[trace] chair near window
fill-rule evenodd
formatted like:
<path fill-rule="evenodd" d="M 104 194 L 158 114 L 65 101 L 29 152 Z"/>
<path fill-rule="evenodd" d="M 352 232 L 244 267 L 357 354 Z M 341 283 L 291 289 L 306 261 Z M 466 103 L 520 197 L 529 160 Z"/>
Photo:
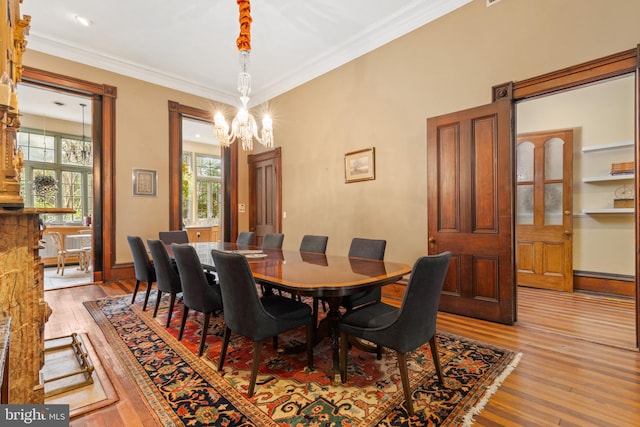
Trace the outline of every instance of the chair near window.
<path fill-rule="evenodd" d="M 444 252 L 437 255 L 420 257 L 414 264 L 403 300 L 399 309 L 381 302 L 370 304 L 345 314 L 339 323 L 340 335 L 340 350 L 341 382 L 347 382 L 347 364 L 348 336 L 357 337 L 396 351 L 398 360 L 407 411 L 411 417 L 414 413 L 405 353 L 412 351 L 429 342 L 433 361 L 439 381 L 444 386 L 436 339 L 436 324 L 439 301 L 451 256 L 451 252 Z"/>
<path fill-rule="evenodd" d="M 153 282 L 156 282 L 155 270 L 149 258 L 149 256 L 142 240 L 139 236 L 126 236 L 133 256 L 136 282 L 132 297 L 131 304 L 135 303 L 135 299 L 141 282 L 147 283 L 147 287 L 143 306 L 143 310 L 145 312 Z"/>
<path fill-rule="evenodd" d="M 62 235 L 58 232 L 52 232 L 48 234 L 50 234 L 56 250 L 57 256 L 57 269 L 56 274 L 64 275 L 65 264 L 68 258 L 73 257 L 77 258 L 81 269 L 84 269 L 85 257 L 85 253 L 82 248 L 72 249 L 65 249 L 65 247 Z"/>
<path fill-rule="evenodd" d="M 178 243 L 178 244 L 189 243 L 188 234 L 186 230 L 176 230 L 172 231 L 159 231 L 159 240 L 165 244 Z"/>
<path fill-rule="evenodd" d="M 232 331 L 253 341 L 254 353 L 250 382 L 247 394 L 251 398 L 254 391 L 263 341 L 271 337 L 275 337 L 284 332 L 305 326 L 306 330 L 307 361 L 309 369 L 313 371 L 313 330 L 311 309 L 307 304 L 277 295 L 269 295 L 259 299 L 254 277 L 246 258 L 240 254 L 228 253 L 212 250 L 212 257 L 219 276 L 223 303 L 224 319 L 226 327 L 218 367 L 218 372 L 222 370 L 230 337 Z"/>
<path fill-rule="evenodd" d="M 194 247 L 187 245 L 175 243 L 171 245 L 182 286 L 184 307 L 182 319 L 178 337 L 178 341 L 182 339 L 183 333 L 190 308 L 205 315 L 201 333 L 201 338 L 198 352 L 198 356 L 202 356 L 206 340 L 211 314 L 222 310 L 222 299 L 220 291 L 220 286 L 216 284 L 212 285 L 208 282 L 196 251 Z"/>
<path fill-rule="evenodd" d="M 147 244 L 151 253 L 152 258 L 157 280 L 157 296 L 153 316 L 155 319 L 163 293 L 170 293 L 170 302 L 166 326 L 169 327 L 175 304 L 177 294 L 182 292 L 182 288 L 180 279 L 177 268 L 169 256 L 165 243 L 162 240 L 148 239 Z"/>
<path fill-rule="evenodd" d="M 255 233 L 253 232 L 243 231 L 238 234 L 238 236 L 236 240 L 236 244 L 241 246 L 254 245 L 255 237 Z"/>

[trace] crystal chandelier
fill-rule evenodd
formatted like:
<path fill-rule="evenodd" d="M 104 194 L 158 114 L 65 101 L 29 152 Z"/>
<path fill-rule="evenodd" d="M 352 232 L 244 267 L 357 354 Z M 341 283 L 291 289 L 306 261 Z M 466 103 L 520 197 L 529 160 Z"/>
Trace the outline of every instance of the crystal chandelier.
<path fill-rule="evenodd" d="M 82 106 L 82 141 L 67 139 L 63 140 L 63 151 L 68 162 L 73 164 L 88 165 L 91 160 L 91 142 L 86 142 L 85 129 L 85 110 L 86 104 L 82 103 L 78 105 Z"/>
<path fill-rule="evenodd" d="M 271 118 L 267 115 L 263 116 L 261 137 L 259 136 L 258 127 L 255 119 L 249 112 L 247 106 L 251 89 L 251 76 L 248 71 L 250 56 L 250 28 L 252 20 L 250 13 L 250 0 L 236 0 L 239 8 L 240 33 L 236 42 L 240 55 L 240 64 L 241 68 L 238 78 L 238 90 L 240 94 L 241 107 L 232 122 L 230 127 L 222 114 L 218 112 L 214 117 L 214 132 L 216 138 L 222 146 L 228 146 L 237 140 L 241 142 L 243 151 L 251 151 L 253 147 L 253 137 L 266 148 L 273 148 L 273 131 Z"/>

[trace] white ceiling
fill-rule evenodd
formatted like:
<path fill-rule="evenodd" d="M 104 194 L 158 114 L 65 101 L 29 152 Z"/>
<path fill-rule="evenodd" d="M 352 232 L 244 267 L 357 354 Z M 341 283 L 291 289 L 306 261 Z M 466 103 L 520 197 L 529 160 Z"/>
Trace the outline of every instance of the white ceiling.
<path fill-rule="evenodd" d="M 236 39 L 239 33 L 238 8 L 236 0 L 23 0 L 21 14 L 32 16 L 27 48 L 85 64 L 232 105 L 239 105 L 237 78 L 239 67 Z M 253 22 L 251 28 L 251 62 L 249 68 L 252 78 L 251 106 L 264 102 L 383 45 L 473 0 L 289 0 L 254 0 L 251 11 Z M 21 111 L 36 114 L 61 115 L 68 110 L 66 119 L 79 120 L 82 112 L 75 98 L 61 100 L 68 108 L 55 107 L 51 93 L 40 100 L 38 107 L 29 105 L 36 95 L 24 87 L 19 93 Z M 78 14 L 92 21 L 89 27 L 81 26 L 75 18 Z"/>

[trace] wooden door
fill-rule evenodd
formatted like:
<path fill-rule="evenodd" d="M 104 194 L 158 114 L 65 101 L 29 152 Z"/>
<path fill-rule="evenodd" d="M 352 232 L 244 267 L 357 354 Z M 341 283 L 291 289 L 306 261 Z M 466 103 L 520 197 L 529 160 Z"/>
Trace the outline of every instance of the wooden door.
<path fill-rule="evenodd" d="M 517 285 L 565 291 L 573 291 L 572 237 L 573 233 L 572 181 L 573 129 L 532 133 L 518 135 L 516 153 L 516 252 Z"/>
<path fill-rule="evenodd" d="M 268 152 L 248 156 L 249 170 L 249 196 L 250 200 L 249 213 L 249 230 L 255 232 L 256 240 L 256 245 L 261 245 L 265 234 L 271 232 L 281 232 L 281 148 L 279 147 Z"/>
<path fill-rule="evenodd" d="M 452 257 L 440 301 L 440 310 L 512 325 L 515 319 L 515 288 L 513 246 L 513 196 L 511 131 L 512 127 L 511 101 L 505 100 L 487 105 L 428 119 L 427 147 L 428 237 L 428 252 L 432 254 L 451 250 Z"/>

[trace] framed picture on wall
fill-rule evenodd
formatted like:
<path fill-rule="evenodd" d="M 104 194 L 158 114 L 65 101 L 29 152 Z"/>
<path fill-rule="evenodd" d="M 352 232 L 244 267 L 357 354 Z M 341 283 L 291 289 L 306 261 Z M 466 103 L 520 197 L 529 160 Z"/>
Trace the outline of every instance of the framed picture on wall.
<path fill-rule="evenodd" d="M 141 169 L 133 169 L 132 175 L 133 195 L 138 196 L 157 196 L 157 171 L 153 170 Z"/>
<path fill-rule="evenodd" d="M 345 154 L 345 182 L 349 183 L 367 180 L 375 180 L 375 147 L 371 147 L 366 149 L 350 152 Z"/>

